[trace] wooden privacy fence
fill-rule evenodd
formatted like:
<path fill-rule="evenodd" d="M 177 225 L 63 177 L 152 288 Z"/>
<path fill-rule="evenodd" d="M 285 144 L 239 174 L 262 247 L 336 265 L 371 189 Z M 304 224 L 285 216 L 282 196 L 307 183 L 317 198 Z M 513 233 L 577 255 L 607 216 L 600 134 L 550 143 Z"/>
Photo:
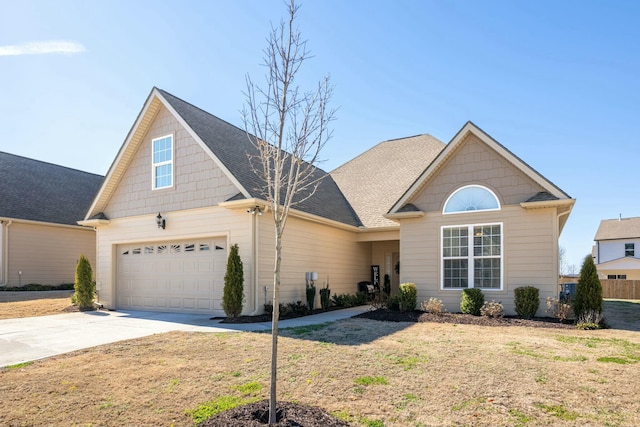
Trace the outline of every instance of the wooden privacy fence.
<path fill-rule="evenodd" d="M 600 281 L 602 285 L 603 293 L 603 298 L 624 299 L 640 299 L 640 280 L 623 280 L 601 279 Z"/>

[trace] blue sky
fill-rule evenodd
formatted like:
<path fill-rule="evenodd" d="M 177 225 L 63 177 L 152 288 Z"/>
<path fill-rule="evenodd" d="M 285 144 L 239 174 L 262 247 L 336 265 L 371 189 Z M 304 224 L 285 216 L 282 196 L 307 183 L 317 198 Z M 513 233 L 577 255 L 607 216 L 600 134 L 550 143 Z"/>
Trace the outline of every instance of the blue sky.
<path fill-rule="evenodd" d="M 428 133 L 447 143 L 469 119 L 578 201 L 559 241 L 567 253 L 567 261 L 579 270 L 582 258 L 589 253 L 600 219 L 640 216 L 638 125 L 640 116 L 640 2 L 620 1 L 407 0 L 381 1 L 308 0 L 302 3 L 298 24 L 314 56 L 307 63 L 299 84 L 309 86 L 328 73 L 336 87 L 332 105 L 338 108 L 333 137 L 323 152 L 323 168 L 329 171 L 383 140 Z M 57 1 L 0 0 L 0 150 L 104 175 L 153 86 L 160 87 L 240 127 L 246 74 L 260 82 L 266 71 L 260 64 L 270 26 L 286 14 L 281 0 L 141 1 Z"/>

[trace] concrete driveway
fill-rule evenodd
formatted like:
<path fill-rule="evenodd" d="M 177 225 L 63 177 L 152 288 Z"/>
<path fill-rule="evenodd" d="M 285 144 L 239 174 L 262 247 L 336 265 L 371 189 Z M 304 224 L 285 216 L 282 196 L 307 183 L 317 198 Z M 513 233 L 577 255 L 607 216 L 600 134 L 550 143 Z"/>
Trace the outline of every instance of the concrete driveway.
<path fill-rule="evenodd" d="M 218 320 L 210 320 L 207 315 L 182 314 L 136 311 L 91 311 L 46 316 L 0 320 L 0 367 L 36 360 L 90 347 L 172 331 L 217 332 L 266 331 L 271 330 L 271 323 L 229 324 L 220 324 Z M 279 321 L 279 328 L 295 327 L 323 323 L 351 317 L 368 310 L 369 306 L 362 306 L 294 319 Z"/>

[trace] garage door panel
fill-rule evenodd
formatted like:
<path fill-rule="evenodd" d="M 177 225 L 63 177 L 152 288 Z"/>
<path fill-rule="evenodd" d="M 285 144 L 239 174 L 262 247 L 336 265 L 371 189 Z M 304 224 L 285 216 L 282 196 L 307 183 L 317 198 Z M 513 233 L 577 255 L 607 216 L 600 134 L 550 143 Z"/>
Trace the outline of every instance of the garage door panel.
<path fill-rule="evenodd" d="M 161 311 L 173 311 L 210 313 L 214 310 L 221 310 L 221 304 L 226 264 L 225 240 L 216 239 L 204 240 L 198 241 L 182 241 L 153 243 L 144 243 L 119 246 L 117 250 L 117 294 L 118 308 L 127 309 L 139 309 Z"/>

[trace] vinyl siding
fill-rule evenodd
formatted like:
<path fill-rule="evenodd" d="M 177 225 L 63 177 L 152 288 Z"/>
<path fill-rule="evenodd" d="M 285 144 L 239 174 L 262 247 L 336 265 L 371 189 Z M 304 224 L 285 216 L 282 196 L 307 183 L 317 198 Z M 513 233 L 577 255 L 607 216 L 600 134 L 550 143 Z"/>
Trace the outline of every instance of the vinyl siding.
<path fill-rule="evenodd" d="M 422 188 L 428 187 L 430 191 L 423 191 L 416 197 L 411 202 L 423 211 L 443 211 L 445 200 L 457 189 L 465 185 L 477 184 L 485 186 L 493 190 L 498 196 L 500 203 L 506 205 L 519 203 L 525 201 L 543 189 L 514 166 L 471 133 L 450 156 L 440 169 Z"/>
<path fill-rule="evenodd" d="M 283 237 L 283 251 L 282 255 L 280 300 L 284 303 L 299 301 L 306 301 L 305 286 L 305 272 L 317 272 L 319 276 L 316 286 L 317 290 L 329 279 L 331 295 L 347 293 L 354 295 L 357 291 L 357 282 L 370 279 L 371 243 L 358 243 L 354 232 L 343 230 L 301 219 L 289 217 Z M 261 217 L 258 236 L 259 244 L 259 281 L 261 290 L 268 285 L 267 299 L 271 301 L 273 294 L 273 273 L 275 258 L 275 236 L 272 219 L 267 213 Z M 260 300 L 262 305 L 264 298 L 264 291 L 261 291 Z M 319 305 L 319 292 L 315 303 Z"/>
<path fill-rule="evenodd" d="M 86 256 L 94 269 L 96 264 L 96 236 L 94 230 L 27 223 L 22 223 L 13 221 L 6 234 L 8 238 L 8 281 L 7 286 L 16 286 L 30 284 L 55 285 L 74 282 L 76 265 L 81 253 Z M 22 270 L 22 277 L 18 274 Z"/>
<path fill-rule="evenodd" d="M 466 213 L 451 215 L 443 215 L 439 213 L 430 213 L 423 218 L 402 220 L 400 248 L 401 256 L 401 267 L 400 278 L 401 282 L 413 282 L 417 284 L 419 302 L 432 297 L 441 298 L 449 311 L 459 312 L 460 290 L 441 290 L 441 227 L 445 226 L 493 223 L 502 223 L 503 245 L 503 289 L 499 291 L 483 290 L 486 300 L 501 301 L 508 313 L 514 314 L 513 291 L 516 287 L 530 285 L 539 288 L 541 301 L 539 314 L 544 311 L 544 299 L 557 296 L 558 269 L 557 264 L 557 220 L 555 209 L 526 210 L 517 205 L 503 207 L 502 211 Z"/>
<path fill-rule="evenodd" d="M 119 218 L 156 212 L 173 211 L 211 206 L 228 199 L 240 191 L 216 164 L 203 147 L 198 144 L 187 131 L 165 107 L 161 107 L 132 159 L 104 211 L 108 218 Z M 174 184 L 171 188 L 152 190 L 152 139 L 170 134 L 174 136 Z"/>
<path fill-rule="evenodd" d="M 596 254 L 596 263 L 603 263 L 618 259 L 625 258 L 625 244 L 630 243 L 634 243 L 635 254 L 633 255 L 637 258 L 640 258 L 640 239 L 635 239 L 631 238 L 629 239 L 625 239 L 602 241 L 598 242 L 598 250 Z"/>

